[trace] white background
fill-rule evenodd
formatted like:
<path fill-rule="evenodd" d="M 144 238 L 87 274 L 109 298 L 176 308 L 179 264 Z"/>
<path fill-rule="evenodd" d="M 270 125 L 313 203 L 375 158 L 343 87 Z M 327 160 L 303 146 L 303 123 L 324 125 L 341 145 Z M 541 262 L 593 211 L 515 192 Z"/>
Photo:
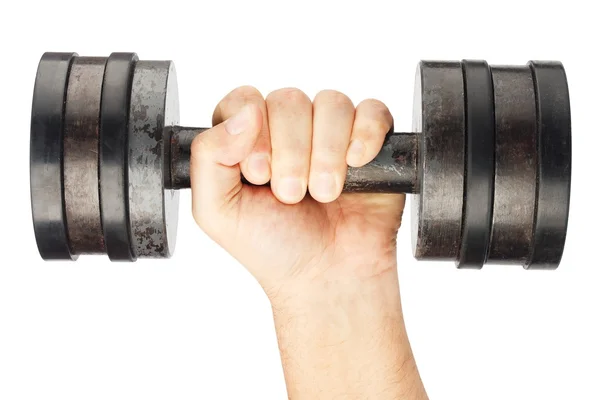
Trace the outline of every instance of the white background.
<path fill-rule="evenodd" d="M 356 102 L 371 96 L 386 102 L 395 116 L 396 130 L 411 129 L 413 82 L 416 64 L 422 59 L 482 58 L 497 64 L 522 64 L 531 59 L 555 59 L 564 62 L 570 85 L 573 125 L 573 173 L 572 204 L 567 244 L 561 268 L 552 272 L 523 271 L 520 267 L 489 266 L 480 271 L 457 271 L 453 264 L 416 262 L 411 256 L 409 218 L 399 233 L 399 266 L 406 323 L 421 374 L 431 399 L 600 399 L 600 346 L 600 265 L 597 242 L 599 223 L 597 205 L 600 89 L 598 74 L 600 36 L 594 2 L 574 1 L 412 1 L 233 1 L 219 0 L 190 2 L 58 1 L 1 3 L 0 110 L 4 142 L 0 165 L 2 189 L 0 213 L 0 399 L 285 399 L 286 394 L 269 304 L 250 274 L 196 228 L 191 217 L 189 191 L 182 196 L 177 252 L 172 260 L 113 265 L 103 257 L 81 257 L 77 263 L 45 263 L 38 256 L 31 222 L 28 174 L 29 117 L 33 84 L 39 57 L 46 51 L 74 51 L 82 55 L 106 56 L 113 51 L 135 51 L 143 59 L 174 59 L 179 79 L 182 125 L 209 126 L 213 107 L 228 91 L 242 84 L 253 84 L 265 94 L 280 87 L 296 86 L 312 96 L 325 87 L 343 91 Z"/>

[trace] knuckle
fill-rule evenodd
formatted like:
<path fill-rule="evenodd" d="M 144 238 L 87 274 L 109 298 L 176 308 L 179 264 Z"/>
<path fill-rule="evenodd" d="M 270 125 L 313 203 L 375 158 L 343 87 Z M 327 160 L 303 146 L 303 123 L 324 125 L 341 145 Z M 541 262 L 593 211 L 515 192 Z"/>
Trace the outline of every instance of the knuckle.
<path fill-rule="evenodd" d="M 267 103 L 278 105 L 291 103 L 292 104 L 303 103 L 310 102 L 307 95 L 304 92 L 297 88 L 289 87 L 291 88 L 284 88 L 278 89 L 270 93 L 269 94 L 266 99 Z"/>
<path fill-rule="evenodd" d="M 383 110 L 383 109 L 387 110 L 387 106 L 381 101 L 377 99 L 372 98 L 368 98 L 364 100 L 359 104 L 359 107 L 364 108 L 369 108 L 375 110 Z"/>
<path fill-rule="evenodd" d="M 393 119 L 391 113 L 389 109 L 384 103 L 379 100 L 375 99 L 367 99 L 360 103 L 357 108 L 361 114 L 363 113 L 369 116 L 369 118 L 381 121 L 383 126 L 388 127 L 383 129 L 389 129 L 393 123 Z"/>
<path fill-rule="evenodd" d="M 343 93 L 335 90 L 328 89 L 318 92 L 314 100 L 314 104 L 325 104 L 330 105 L 336 107 L 353 107 L 353 103 L 349 97 Z"/>
<path fill-rule="evenodd" d="M 258 89 L 252 86 L 247 85 L 235 88 L 220 101 L 213 112 L 212 121 L 213 125 L 215 125 L 230 117 L 238 111 L 242 107 L 247 104 L 255 104 L 259 105 L 264 102 L 264 98 Z"/>
<path fill-rule="evenodd" d="M 361 128 L 361 133 L 364 138 L 368 140 L 372 140 L 380 138 L 387 133 L 390 128 L 389 124 L 384 120 L 380 118 L 370 118 L 365 120 L 364 124 Z"/>
<path fill-rule="evenodd" d="M 258 101 L 263 100 L 263 97 L 261 93 L 256 87 L 249 85 L 246 85 L 235 88 L 226 98 L 230 98 L 235 99 L 243 103 L 249 103 Z"/>
<path fill-rule="evenodd" d="M 393 120 L 389 109 L 381 101 L 369 99 L 361 103 L 357 109 L 358 111 L 357 119 L 355 125 L 355 133 L 365 140 L 380 140 L 383 136 L 389 132 L 393 125 Z"/>

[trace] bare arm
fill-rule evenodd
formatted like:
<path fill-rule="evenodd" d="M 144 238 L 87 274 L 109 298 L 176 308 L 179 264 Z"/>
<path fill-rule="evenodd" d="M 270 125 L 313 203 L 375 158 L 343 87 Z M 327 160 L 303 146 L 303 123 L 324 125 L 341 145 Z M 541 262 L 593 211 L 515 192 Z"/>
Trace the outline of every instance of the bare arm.
<path fill-rule="evenodd" d="M 272 301 L 276 327 L 289 397 L 293 399 L 339 399 L 418 400 L 427 399 L 412 353 L 403 320 L 395 265 L 390 264 L 390 269 L 377 277 L 364 281 L 350 281 L 316 287 L 312 285 L 296 288 L 297 292 Z"/>
<path fill-rule="evenodd" d="M 241 87 L 228 94 L 217 106 L 213 119 L 215 126 L 194 139 L 191 156 L 191 180 L 193 212 L 199 226 L 245 266 L 259 282 L 271 300 L 288 391 L 290 399 L 371 399 L 419 400 L 427 398 L 413 358 L 403 321 L 397 276 L 395 240 L 400 224 L 405 198 L 398 194 L 341 194 L 348 166 L 361 167 L 377 155 L 393 122 L 387 106 L 374 99 L 365 100 L 355 107 L 347 96 L 331 90 L 321 91 L 312 101 L 299 89 L 287 88 L 274 91 L 265 98 L 253 87 Z M 240 174 L 255 185 L 271 182 L 269 186 L 249 186 L 241 183 Z"/>

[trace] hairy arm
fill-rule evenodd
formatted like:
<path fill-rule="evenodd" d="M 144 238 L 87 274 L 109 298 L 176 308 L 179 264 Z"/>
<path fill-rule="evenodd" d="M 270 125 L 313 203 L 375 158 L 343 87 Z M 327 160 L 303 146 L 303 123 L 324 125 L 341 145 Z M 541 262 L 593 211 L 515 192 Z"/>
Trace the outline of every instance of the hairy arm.
<path fill-rule="evenodd" d="M 361 193 L 341 195 L 348 166 L 361 167 L 375 158 L 393 124 L 389 109 L 377 99 L 365 99 L 355 107 L 348 96 L 332 90 L 321 91 L 312 100 L 297 88 L 284 88 L 273 91 L 265 99 L 256 88 L 246 86 L 235 89 L 220 102 L 215 111 L 213 128 L 196 137 L 192 145 L 190 162 L 193 214 L 198 225 L 254 275 L 271 300 L 289 397 L 294 400 L 342 399 L 419 400 L 427 398 L 414 361 L 403 321 L 396 265 L 395 241 L 401 222 L 405 198 L 402 194 Z M 257 186 L 242 185 L 240 175 Z"/>
<path fill-rule="evenodd" d="M 284 294 L 278 293 L 272 300 L 275 323 L 289 398 L 294 400 L 307 399 L 330 399 L 425 400 L 427 396 L 418 372 L 407 336 L 403 319 L 396 268 L 389 268 L 383 274 L 365 281 L 352 280 L 327 284 L 317 283 L 298 286 Z"/>

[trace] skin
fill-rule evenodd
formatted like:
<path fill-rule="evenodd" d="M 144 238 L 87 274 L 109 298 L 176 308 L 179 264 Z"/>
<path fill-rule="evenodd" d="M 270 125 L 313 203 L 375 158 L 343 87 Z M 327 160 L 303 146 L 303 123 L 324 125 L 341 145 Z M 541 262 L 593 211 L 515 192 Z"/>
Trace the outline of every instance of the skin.
<path fill-rule="evenodd" d="M 196 137 L 192 144 L 191 173 L 193 215 L 200 228 L 248 269 L 261 285 L 271 302 L 289 399 L 428 399 L 413 357 L 402 314 L 396 260 L 396 239 L 405 202 L 404 194 L 341 194 L 348 166 L 359 167 L 371 161 L 380 150 L 393 119 L 387 107 L 379 100 L 367 99 L 355 106 L 345 94 L 325 89 L 312 99 L 296 88 L 278 89 L 265 97 L 254 87 L 246 86 L 235 89 L 223 98 L 213 113 L 213 128 Z M 241 184 L 241 174 L 249 182 L 258 186 Z"/>

